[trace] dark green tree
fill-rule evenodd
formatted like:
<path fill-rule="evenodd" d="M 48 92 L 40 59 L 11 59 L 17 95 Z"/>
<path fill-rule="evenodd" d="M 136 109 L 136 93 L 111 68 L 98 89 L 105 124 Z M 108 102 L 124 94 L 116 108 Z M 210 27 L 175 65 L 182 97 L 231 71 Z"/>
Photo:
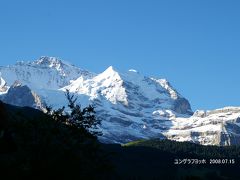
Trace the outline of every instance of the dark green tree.
<path fill-rule="evenodd" d="M 102 122 L 100 120 L 96 118 L 95 113 L 96 113 L 93 106 L 91 105 L 88 106 L 82 109 L 81 105 L 77 104 L 77 97 L 74 97 L 76 96 L 70 94 L 69 90 L 67 90 L 65 95 L 68 101 L 69 112 L 65 110 L 65 107 L 60 108 L 56 110 L 52 110 L 52 108 L 51 107 L 47 107 L 47 114 L 51 116 L 55 121 L 63 123 L 78 129 L 78 130 L 82 132 L 82 134 L 88 137 L 96 138 L 98 136 L 102 135 L 101 131 L 99 130 L 99 126 Z"/>

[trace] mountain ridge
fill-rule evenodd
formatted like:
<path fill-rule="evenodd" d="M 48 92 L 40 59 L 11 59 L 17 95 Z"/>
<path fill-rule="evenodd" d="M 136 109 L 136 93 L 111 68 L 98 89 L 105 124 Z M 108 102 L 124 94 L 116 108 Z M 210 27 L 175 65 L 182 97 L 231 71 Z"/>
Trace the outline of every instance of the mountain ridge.
<path fill-rule="evenodd" d="M 182 96 L 166 79 L 147 77 L 133 69 L 125 72 L 120 72 L 111 66 L 101 73 L 97 74 L 79 68 L 54 57 L 48 57 L 44 56 L 39 59 L 32 62 L 20 62 L 15 65 L 6 67 L 0 67 L 1 77 L 1 87 L 6 90 L 0 93 L 1 97 L 6 96 L 11 85 L 17 80 L 33 91 L 43 104 L 48 104 L 54 108 L 58 108 L 67 104 L 66 103 L 64 94 L 67 89 L 78 98 L 80 103 L 84 106 L 91 104 L 95 105 L 98 119 L 102 119 L 102 126 L 103 136 L 99 138 L 105 142 L 126 143 L 135 140 L 153 138 L 166 138 L 178 141 L 189 141 L 200 144 L 207 145 L 223 145 L 240 144 L 236 139 L 240 134 L 240 125 L 237 120 L 240 116 L 240 109 L 237 108 L 226 113 L 219 110 L 205 112 L 200 111 L 192 112 L 191 106 L 187 99 Z M 210 114 L 216 111 L 218 114 L 212 115 Z M 5 102 L 11 102 L 11 99 Z M 30 107 L 36 107 L 34 104 Z"/>

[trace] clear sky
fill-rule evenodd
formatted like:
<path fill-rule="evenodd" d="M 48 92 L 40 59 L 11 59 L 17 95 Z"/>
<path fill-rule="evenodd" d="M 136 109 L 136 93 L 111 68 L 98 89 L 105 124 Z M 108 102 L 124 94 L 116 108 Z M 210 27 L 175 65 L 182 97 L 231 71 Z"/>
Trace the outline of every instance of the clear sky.
<path fill-rule="evenodd" d="M 34 60 L 43 55 L 59 57 L 85 69 L 99 73 L 111 65 L 121 70 L 135 69 L 143 74 L 168 79 L 177 90 L 189 100 L 194 109 L 212 109 L 231 105 L 240 107 L 240 0 L 127 0 L 46 0 L 0 0 L 0 65 L 14 64 L 18 60 Z"/>

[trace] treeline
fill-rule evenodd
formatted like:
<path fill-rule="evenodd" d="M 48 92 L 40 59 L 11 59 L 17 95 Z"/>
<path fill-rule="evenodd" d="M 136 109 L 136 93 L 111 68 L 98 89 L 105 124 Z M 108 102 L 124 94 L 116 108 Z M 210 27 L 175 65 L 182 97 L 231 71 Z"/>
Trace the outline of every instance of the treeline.
<path fill-rule="evenodd" d="M 157 139 L 154 139 L 150 140 L 142 140 L 134 142 L 129 143 L 123 146 L 128 147 L 135 146 L 142 147 L 146 147 L 158 149 L 162 151 L 168 152 L 179 156 L 183 156 L 184 155 L 189 157 L 210 158 L 232 158 L 239 159 L 240 157 L 240 146 L 204 146 L 189 142 L 180 142 L 168 140 L 167 139 L 161 140 Z"/>
<path fill-rule="evenodd" d="M 230 179 L 236 180 L 240 179 L 240 147 L 238 146 L 221 147 L 213 146 L 204 146 L 195 144 L 188 142 L 179 142 L 167 140 L 151 139 L 153 140 L 142 140 L 126 144 L 119 148 L 115 148 L 115 152 L 117 152 L 117 156 L 115 156 L 115 165 L 117 166 L 118 174 L 121 178 L 134 179 L 200 179 L 204 180 L 209 179 L 209 180 Z M 186 159 L 191 160 L 195 159 L 202 160 L 202 159 L 206 160 L 206 164 L 185 163 L 175 164 L 176 160 L 184 161 Z M 223 163 L 214 163 L 217 159 L 222 160 Z M 213 160 L 211 165 L 210 160 Z"/>

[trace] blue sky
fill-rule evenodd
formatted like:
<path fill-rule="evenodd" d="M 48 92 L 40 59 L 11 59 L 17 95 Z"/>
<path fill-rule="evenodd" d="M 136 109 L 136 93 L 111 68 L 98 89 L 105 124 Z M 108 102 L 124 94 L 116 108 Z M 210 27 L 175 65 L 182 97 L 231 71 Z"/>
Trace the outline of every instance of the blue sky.
<path fill-rule="evenodd" d="M 1 65 L 13 64 L 18 60 L 33 60 L 43 55 L 56 56 L 68 61 L 80 67 L 99 73 L 111 65 L 120 70 L 136 69 L 143 74 L 156 77 L 167 78 L 175 88 L 191 102 L 193 109 L 212 109 L 230 105 L 240 106 L 240 10 L 240 0 L 203 0 L 199 1 L 189 0 L 113 0 L 74 0 L 63 1 L 59 0 L 43 0 L 39 1 L 21 0 L 1 0 L 0 5 L 0 59 Z"/>

